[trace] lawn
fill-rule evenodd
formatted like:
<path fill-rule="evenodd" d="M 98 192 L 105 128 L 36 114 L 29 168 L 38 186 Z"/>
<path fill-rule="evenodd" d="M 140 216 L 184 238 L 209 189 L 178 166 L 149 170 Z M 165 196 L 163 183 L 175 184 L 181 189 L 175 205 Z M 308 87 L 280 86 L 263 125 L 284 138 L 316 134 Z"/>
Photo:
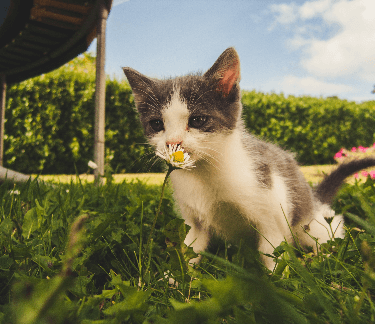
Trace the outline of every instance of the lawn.
<path fill-rule="evenodd" d="M 375 323 L 375 255 L 375 182 L 370 179 L 351 181 L 343 187 L 334 203 L 334 209 L 346 216 L 347 233 L 344 239 L 335 239 L 321 246 L 318 255 L 283 242 L 270 256 L 277 262 L 277 267 L 271 273 L 259 263 L 257 253 L 242 246 L 231 245 L 216 237 L 198 265 L 191 266 L 188 261 L 196 256 L 192 249 L 183 244 L 188 228 L 178 215 L 168 186 L 161 204 L 160 213 L 153 226 L 160 196 L 163 174 L 147 175 L 116 175 L 112 183 L 95 186 L 85 174 L 80 182 L 70 176 L 40 176 L 45 180 L 53 180 L 57 185 L 34 181 L 17 185 L 6 182 L 0 185 L 0 240 L 2 251 L 0 258 L 0 323 L 30 324 L 65 323 L 99 324 L 144 323 L 354 323 Z M 302 167 L 308 181 L 316 183 L 331 166 Z"/>
<path fill-rule="evenodd" d="M 130 182 L 134 180 L 139 180 L 144 183 L 148 185 L 161 185 L 165 177 L 165 173 L 137 173 L 133 174 L 113 174 L 115 184 L 116 183 L 121 183 L 124 181 Z M 76 175 L 42 175 L 38 177 L 45 181 L 51 181 L 55 183 L 70 183 L 71 181 L 76 182 L 78 181 Z M 94 181 L 94 174 L 79 174 L 79 179 L 84 182 L 93 183 Z M 32 175 L 35 177 L 37 175 Z"/>
<path fill-rule="evenodd" d="M 127 182 L 135 180 L 139 180 L 149 185 L 161 185 L 165 177 L 165 173 L 137 173 L 135 174 L 117 174 L 113 175 L 115 183 L 120 183 L 126 180 Z M 308 182 L 315 184 L 319 182 L 324 178 L 324 174 L 329 174 L 331 170 L 335 169 L 335 165 L 316 165 L 314 166 L 301 166 L 301 170 L 305 177 Z M 69 183 L 72 181 L 77 181 L 77 175 L 41 175 L 40 178 L 45 181 L 51 181 L 55 183 Z M 82 181 L 91 183 L 94 182 L 94 176 L 91 174 L 82 174 L 78 176 Z M 354 177 L 348 179 L 348 183 L 354 183 Z M 366 177 L 360 176 L 363 181 Z"/>

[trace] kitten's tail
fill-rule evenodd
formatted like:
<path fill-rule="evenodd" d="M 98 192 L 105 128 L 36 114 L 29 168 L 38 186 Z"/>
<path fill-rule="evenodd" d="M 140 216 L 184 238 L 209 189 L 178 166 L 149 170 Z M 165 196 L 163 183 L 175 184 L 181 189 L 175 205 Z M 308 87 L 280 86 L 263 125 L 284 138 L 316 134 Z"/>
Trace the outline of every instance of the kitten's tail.
<path fill-rule="evenodd" d="M 334 197 L 345 179 L 349 176 L 363 169 L 370 167 L 375 166 L 375 157 L 368 157 L 358 160 L 354 160 L 346 163 L 342 163 L 339 167 L 327 176 L 324 179 L 315 189 L 315 193 L 317 197 L 322 203 L 331 205 Z"/>

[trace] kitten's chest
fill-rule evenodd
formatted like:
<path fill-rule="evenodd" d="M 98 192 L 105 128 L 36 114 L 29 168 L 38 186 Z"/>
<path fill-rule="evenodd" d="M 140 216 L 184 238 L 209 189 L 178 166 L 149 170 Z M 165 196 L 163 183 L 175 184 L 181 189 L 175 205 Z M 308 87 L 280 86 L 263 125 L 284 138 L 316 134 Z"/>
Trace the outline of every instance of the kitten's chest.
<path fill-rule="evenodd" d="M 183 204 L 193 210 L 206 221 L 210 222 L 213 217 L 217 218 L 219 207 L 223 202 L 228 203 L 240 210 L 243 203 L 254 193 L 258 192 L 258 184 L 255 176 L 251 169 L 251 161 L 246 157 L 239 158 L 238 155 L 228 153 L 223 155 L 227 158 L 221 158 L 221 163 L 217 166 L 212 166 L 212 164 L 204 165 L 198 165 L 194 170 L 177 170 L 171 173 L 171 177 L 175 196 L 179 204 Z M 235 156 L 236 158 L 231 160 Z"/>
<path fill-rule="evenodd" d="M 212 178 L 199 176 L 198 172 L 181 170 L 172 171 L 171 178 L 173 187 L 174 195 L 178 203 L 186 206 L 195 211 L 200 215 L 208 215 L 213 206 L 218 200 L 222 200 L 223 198 L 216 180 Z"/>
<path fill-rule="evenodd" d="M 194 212 L 191 214 L 185 214 L 183 218 L 198 218 L 200 222 L 206 226 L 212 228 L 223 237 L 237 244 L 241 240 L 252 246 L 255 242 L 257 237 L 251 224 L 255 225 L 252 219 L 251 215 L 247 215 L 244 202 L 246 201 L 244 194 L 249 198 L 249 191 L 242 187 L 241 182 L 234 178 L 228 179 L 218 175 L 210 177 L 202 176 L 198 177 L 192 173 L 188 173 L 184 175 L 176 172 L 172 180 L 174 189 L 174 193 L 178 203 L 188 207 L 188 210 Z"/>

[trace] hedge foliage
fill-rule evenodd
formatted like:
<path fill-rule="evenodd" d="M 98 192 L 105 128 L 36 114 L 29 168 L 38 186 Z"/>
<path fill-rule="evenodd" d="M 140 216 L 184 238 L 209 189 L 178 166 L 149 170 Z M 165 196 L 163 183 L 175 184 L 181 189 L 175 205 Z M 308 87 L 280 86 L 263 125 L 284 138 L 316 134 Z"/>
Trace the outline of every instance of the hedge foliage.
<path fill-rule="evenodd" d="M 79 57 L 55 71 L 8 87 L 7 94 L 4 152 L 4 166 L 25 173 L 61 174 L 82 173 L 88 171 L 87 162 L 93 158 L 95 81 L 95 57 L 87 54 Z M 297 97 L 244 91 L 243 96 L 245 126 L 253 133 L 265 139 L 278 143 L 281 147 L 295 152 L 300 163 L 308 165 L 334 163 L 333 156 L 341 147 L 370 146 L 375 140 L 375 101 L 358 104 L 343 100 L 306 97 Z M 130 87 L 125 81 L 106 79 L 106 161 L 115 172 L 161 172 L 164 164 L 156 163 L 144 137 L 135 109 Z"/>
<path fill-rule="evenodd" d="M 370 101 L 359 104 L 336 98 L 297 97 L 274 94 L 265 94 L 252 91 L 243 93 L 242 101 L 244 108 L 243 115 L 246 127 L 254 134 L 277 144 L 283 148 L 295 152 L 299 163 L 307 165 L 334 163 L 333 155 L 343 147 L 350 149 L 355 146 L 371 146 L 375 141 L 375 101 Z"/>
<path fill-rule="evenodd" d="M 25 173 L 62 174 L 83 173 L 88 171 L 87 162 L 93 159 L 94 131 L 95 73 L 95 57 L 86 54 L 50 73 L 8 87 L 7 94 L 4 153 L 4 166 Z M 135 110 L 131 90 L 127 83 L 114 80 L 106 80 L 106 160 L 113 169 L 119 172 L 142 172 L 150 170 L 156 172 L 161 171 L 160 164 L 147 169 L 148 165 L 144 163 L 147 148 L 144 144 L 146 140 L 143 135 Z"/>

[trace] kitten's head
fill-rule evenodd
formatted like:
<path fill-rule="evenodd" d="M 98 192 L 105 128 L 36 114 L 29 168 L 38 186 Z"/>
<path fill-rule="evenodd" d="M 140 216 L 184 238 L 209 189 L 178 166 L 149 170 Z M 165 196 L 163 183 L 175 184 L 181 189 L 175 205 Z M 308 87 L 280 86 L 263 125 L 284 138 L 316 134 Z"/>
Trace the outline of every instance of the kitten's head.
<path fill-rule="evenodd" d="M 238 55 L 234 48 L 228 48 L 221 55 L 210 69 L 202 75 L 191 75 L 163 80 L 149 78 L 130 68 L 123 68 L 124 72 L 132 89 L 142 125 L 150 143 L 158 150 L 162 150 L 167 144 L 179 144 L 191 155 L 194 160 L 215 158 L 216 154 L 220 147 L 222 137 L 234 130 L 239 122 L 242 108 L 240 98 L 240 63 Z"/>

